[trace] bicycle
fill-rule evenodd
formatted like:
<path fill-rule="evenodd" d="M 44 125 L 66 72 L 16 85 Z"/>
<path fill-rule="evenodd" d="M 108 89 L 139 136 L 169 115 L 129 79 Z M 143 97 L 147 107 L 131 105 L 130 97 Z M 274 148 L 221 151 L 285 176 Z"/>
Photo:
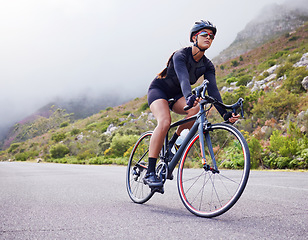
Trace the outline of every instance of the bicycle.
<path fill-rule="evenodd" d="M 230 124 L 224 123 L 211 124 L 207 118 L 207 114 L 213 105 L 217 105 L 226 109 L 230 109 L 235 113 L 239 107 L 243 118 L 243 100 L 241 97 L 234 105 L 226 105 L 211 97 L 205 94 L 207 88 L 208 80 L 204 80 L 202 84 L 194 89 L 193 92 L 196 96 L 202 99 L 199 103 L 200 108 L 199 113 L 188 119 L 183 119 L 170 125 L 169 130 L 165 138 L 164 145 L 160 153 L 159 161 L 156 168 L 156 172 L 164 184 L 167 179 L 173 179 L 173 171 L 179 162 L 177 181 L 178 191 L 181 199 L 185 207 L 192 213 L 198 216 L 210 218 L 218 216 L 226 212 L 238 201 L 244 190 L 248 180 L 250 169 L 250 155 L 248 145 L 245 139 L 239 130 Z M 133 147 L 127 166 L 126 186 L 129 196 L 133 202 L 142 204 L 146 202 L 153 196 L 157 189 L 151 189 L 143 183 L 143 179 L 147 171 L 148 153 L 150 139 L 153 132 L 149 131 L 142 134 Z M 168 147 L 168 133 L 173 128 L 190 121 L 195 121 L 192 127 L 186 136 L 183 142 L 172 158 Z M 185 110 L 188 109 L 186 105 Z"/>

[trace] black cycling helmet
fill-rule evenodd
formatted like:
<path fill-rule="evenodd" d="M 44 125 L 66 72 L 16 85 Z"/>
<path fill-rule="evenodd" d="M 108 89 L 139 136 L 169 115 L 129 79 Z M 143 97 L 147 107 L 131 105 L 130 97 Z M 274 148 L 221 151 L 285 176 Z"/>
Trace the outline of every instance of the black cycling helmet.
<path fill-rule="evenodd" d="M 203 29 L 208 29 L 212 30 L 213 34 L 216 35 L 217 30 L 215 25 L 213 24 L 209 21 L 208 21 L 200 20 L 202 21 L 195 22 L 193 26 L 190 31 L 190 42 L 193 42 L 192 37 L 198 32 Z"/>

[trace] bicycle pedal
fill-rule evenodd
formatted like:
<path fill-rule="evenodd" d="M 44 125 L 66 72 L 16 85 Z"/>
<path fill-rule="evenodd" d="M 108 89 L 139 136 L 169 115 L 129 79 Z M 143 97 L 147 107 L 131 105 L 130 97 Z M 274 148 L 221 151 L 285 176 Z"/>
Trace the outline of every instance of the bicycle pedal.
<path fill-rule="evenodd" d="M 164 194 L 164 188 L 163 187 L 157 188 L 158 187 L 154 188 L 151 188 L 151 192 L 157 192 L 163 194 Z"/>

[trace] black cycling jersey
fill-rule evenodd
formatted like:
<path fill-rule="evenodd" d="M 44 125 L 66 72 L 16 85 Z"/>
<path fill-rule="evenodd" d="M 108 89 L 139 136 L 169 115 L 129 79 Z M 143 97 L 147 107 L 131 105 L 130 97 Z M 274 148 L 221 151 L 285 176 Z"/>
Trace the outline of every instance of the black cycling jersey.
<path fill-rule="evenodd" d="M 183 96 L 187 99 L 191 94 L 191 85 L 195 84 L 200 77 L 204 74 L 204 79 L 207 79 L 209 82 L 207 91 L 210 96 L 213 97 L 222 102 L 221 96 L 219 92 L 217 87 L 215 73 L 215 69 L 213 63 L 207 58 L 204 55 L 198 62 L 194 60 L 192 53 L 192 47 L 185 47 L 175 52 L 172 58 L 167 67 L 167 73 L 166 77 L 161 79 L 157 77 L 153 80 L 149 88 L 148 95 L 148 101 L 149 105 L 154 101 L 158 99 L 167 99 L 173 98 L 177 100 Z M 219 112 L 222 116 L 226 113 L 226 110 L 218 107 L 216 107 Z"/>

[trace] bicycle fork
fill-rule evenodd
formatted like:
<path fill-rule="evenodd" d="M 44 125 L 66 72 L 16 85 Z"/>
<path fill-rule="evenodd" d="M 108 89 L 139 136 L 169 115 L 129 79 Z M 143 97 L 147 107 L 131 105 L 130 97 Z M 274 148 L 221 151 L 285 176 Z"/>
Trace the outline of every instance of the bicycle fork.
<path fill-rule="evenodd" d="M 210 171 L 213 173 L 219 173 L 219 171 L 217 167 L 215 156 L 212 145 L 209 130 L 210 132 L 210 127 L 207 122 L 204 122 L 204 119 L 201 119 L 201 123 L 200 123 L 198 128 L 199 136 L 199 140 L 202 160 L 203 167 L 206 171 Z M 204 142 L 206 141 L 210 156 L 212 160 L 214 169 L 209 165 L 207 163 L 205 155 L 205 146 Z"/>

